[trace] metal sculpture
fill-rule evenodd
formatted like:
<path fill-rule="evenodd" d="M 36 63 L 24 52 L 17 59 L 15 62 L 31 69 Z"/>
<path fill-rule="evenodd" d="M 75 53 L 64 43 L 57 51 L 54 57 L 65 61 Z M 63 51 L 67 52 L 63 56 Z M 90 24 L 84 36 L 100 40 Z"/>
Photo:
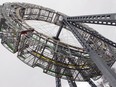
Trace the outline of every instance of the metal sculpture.
<path fill-rule="evenodd" d="M 93 87 L 97 87 L 91 79 L 96 79 L 101 76 L 104 75 L 113 87 L 115 87 L 116 83 L 116 76 L 112 70 L 111 72 L 111 66 L 114 64 L 116 55 L 116 43 L 110 40 L 109 40 L 101 35 L 96 31 L 83 23 L 86 23 L 99 24 L 116 26 L 115 18 L 116 14 L 108 14 L 96 15 L 80 16 L 70 17 L 64 14 L 45 7 L 40 6 L 27 3 L 4 3 L 0 8 L 0 36 L 2 45 L 6 47 L 7 49 L 13 53 L 19 52 L 18 53 L 17 57 L 22 61 L 28 65 L 32 67 L 40 67 L 42 68 L 44 73 L 54 76 L 56 79 L 56 87 L 61 87 L 61 80 L 59 79 L 66 79 L 68 82 L 70 87 L 77 87 L 75 81 L 87 81 Z M 26 23 L 25 20 L 33 20 L 42 21 L 53 24 L 60 27 L 59 28 L 58 33 L 52 38 L 44 34 L 37 31 Z M 64 28 L 73 33 L 76 38 L 81 44 L 84 48 L 81 48 L 64 43 L 60 42 L 60 40 L 59 36 L 61 32 Z"/>

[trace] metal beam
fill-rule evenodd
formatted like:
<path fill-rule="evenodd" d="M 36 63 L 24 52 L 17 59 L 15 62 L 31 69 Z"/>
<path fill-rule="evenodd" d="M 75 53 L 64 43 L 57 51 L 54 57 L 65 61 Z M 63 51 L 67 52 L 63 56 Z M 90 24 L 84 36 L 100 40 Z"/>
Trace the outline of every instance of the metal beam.
<path fill-rule="evenodd" d="M 0 31 L 0 38 L 2 38 L 2 33 Z"/>
<path fill-rule="evenodd" d="M 0 5 L 0 19 L 1 17 L 2 9 L 2 5 Z"/>
<path fill-rule="evenodd" d="M 116 43 L 106 38 L 101 35 L 96 31 L 89 27 L 89 26 L 77 23 L 78 22 L 68 22 L 68 23 L 81 30 L 92 35 L 97 38 L 103 41 L 104 42 L 105 42 L 114 47 L 116 47 Z M 88 30 L 88 28 L 89 28 L 89 29 Z"/>
<path fill-rule="evenodd" d="M 91 86 L 92 87 L 97 87 L 93 81 L 90 79 L 90 78 L 86 80 Z"/>
<path fill-rule="evenodd" d="M 94 83 L 90 78 L 90 76 L 87 76 L 83 70 L 78 70 L 77 68 L 78 71 L 85 81 L 87 81 L 91 86 L 92 87 L 97 87 Z M 69 59 L 71 58 L 68 58 L 71 63 L 77 65 L 73 59 L 74 58 Z"/>
<path fill-rule="evenodd" d="M 73 80 L 69 77 L 67 77 L 67 80 L 70 87 L 77 87 L 77 86 L 74 80 Z"/>
<path fill-rule="evenodd" d="M 61 79 L 59 77 L 55 77 L 56 81 L 56 87 L 62 87 L 61 83 Z"/>
<path fill-rule="evenodd" d="M 53 37 L 54 39 L 59 40 L 60 40 L 59 37 L 63 27 L 63 23 L 61 23 L 61 26 L 60 26 L 58 31 L 55 37 Z"/>
<path fill-rule="evenodd" d="M 1 28 L 4 26 L 6 26 L 5 23 L 6 20 L 4 18 L 0 18 L 0 30 L 1 32 Z"/>
<path fill-rule="evenodd" d="M 67 21 L 75 22 L 82 23 L 89 23 L 94 24 L 107 25 L 116 26 L 116 13 L 114 14 L 101 14 L 93 15 L 89 15 L 79 16 L 67 17 Z"/>

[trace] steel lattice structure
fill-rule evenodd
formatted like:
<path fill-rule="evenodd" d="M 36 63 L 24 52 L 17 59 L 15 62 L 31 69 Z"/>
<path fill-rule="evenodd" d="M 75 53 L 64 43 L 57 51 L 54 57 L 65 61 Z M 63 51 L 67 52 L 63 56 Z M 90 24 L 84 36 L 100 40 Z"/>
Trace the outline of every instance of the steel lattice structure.
<path fill-rule="evenodd" d="M 101 76 L 104 75 L 110 83 L 112 87 L 115 87 L 116 83 L 116 77 L 115 73 L 111 70 L 111 68 L 115 61 L 116 53 L 116 43 L 104 37 L 95 30 L 84 24 L 85 23 L 99 24 L 106 25 L 116 26 L 116 17 L 115 19 L 116 14 L 106 14 L 94 15 L 80 16 L 70 17 L 64 14 L 45 7 L 40 6 L 27 3 L 4 3 L 4 4 L 0 6 L 0 33 L 1 41 L 2 45 L 6 47 L 7 49 L 13 53 L 19 52 L 18 53 L 17 57 L 22 61 L 28 65 L 32 67 L 40 67 L 42 68 L 44 73 L 54 76 L 56 79 L 56 87 L 61 87 L 61 79 L 66 79 L 68 82 L 70 87 L 77 87 L 75 81 L 87 81 L 93 87 L 97 87 L 93 82 L 91 79 L 96 79 Z M 34 20 L 47 22 L 55 25 L 59 26 L 59 30 L 57 34 L 57 35 L 52 38 L 44 34 L 37 31 L 26 23 L 25 20 Z M 77 47 L 64 43 L 60 42 L 59 37 L 60 33 L 63 28 L 67 29 L 67 30 L 72 32 L 76 38 L 81 44 L 84 48 Z"/>

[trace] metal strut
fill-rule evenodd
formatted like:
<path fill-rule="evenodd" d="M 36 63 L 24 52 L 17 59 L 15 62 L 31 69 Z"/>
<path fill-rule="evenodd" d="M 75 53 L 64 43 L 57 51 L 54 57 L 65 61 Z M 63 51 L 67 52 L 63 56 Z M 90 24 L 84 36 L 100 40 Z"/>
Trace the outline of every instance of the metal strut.
<path fill-rule="evenodd" d="M 93 31 L 86 28 L 89 26 L 83 26 L 83 25 L 76 22 L 67 22 L 70 24 L 79 29 L 80 29 L 85 32 L 90 34 L 103 41 L 107 43 L 116 48 L 116 43 L 106 38 L 101 35 L 96 31 Z"/>
<path fill-rule="evenodd" d="M 55 77 L 56 81 L 56 87 L 62 87 L 61 84 L 61 79 L 59 77 Z"/>
<path fill-rule="evenodd" d="M 80 73 L 84 80 L 88 82 L 91 86 L 92 87 L 97 87 L 94 83 L 89 77 L 90 76 L 86 76 L 82 70 L 77 69 L 79 73 Z M 70 86 L 71 87 L 73 86 L 74 87 L 76 86 L 76 84 L 74 80 L 68 77 L 67 78 L 68 82 Z M 69 57 L 68 60 L 71 61 L 69 62 L 78 66 L 75 62 L 75 60 L 74 59 Z M 62 53 L 68 56 L 69 56 L 72 54 L 68 55 L 65 50 L 61 50 Z M 67 72 L 71 74 L 71 72 L 69 71 Z M 69 52 L 71 51 L 69 50 L 68 50 Z"/>
<path fill-rule="evenodd" d="M 84 37 L 83 39 L 81 32 L 83 31 L 77 28 L 79 27 L 76 27 L 70 24 L 64 19 L 64 23 L 70 28 L 72 32 L 76 37 L 85 49 L 89 54 L 94 63 L 96 64 L 99 69 L 107 79 L 110 83 L 112 87 L 115 87 L 116 85 L 116 75 L 106 63 L 103 59 L 105 59 L 103 55 L 104 54 L 99 54 L 95 52 L 97 51 L 92 48 L 92 44 L 91 46 L 87 41 L 87 39 L 86 41 Z"/>
<path fill-rule="evenodd" d="M 7 21 L 3 18 L 1 18 L 0 21 L 0 32 L 1 30 L 1 29 L 4 25 L 5 27 L 5 21 Z"/>
<path fill-rule="evenodd" d="M 4 33 L 0 32 L 0 38 L 2 38 L 2 34 Z"/>
<path fill-rule="evenodd" d="M 67 17 L 67 21 L 75 22 L 82 23 L 89 23 L 94 24 L 107 25 L 116 26 L 116 14 L 99 14 L 101 15 L 97 14 L 99 15 L 91 15 L 79 16 Z"/>
<path fill-rule="evenodd" d="M 91 86 L 92 87 L 97 87 L 93 81 L 90 79 L 90 78 L 86 80 Z"/>
<path fill-rule="evenodd" d="M 55 37 L 53 37 L 54 39 L 59 40 L 60 40 L 59 37 L 63 27 L 63 23 L 61 23 L 61 25 Z"/>
<path fill-rule="evenodd" d="M 89 77 L 88 75 L 88 77 L 86 76 L 85 75 L 83 71 L 81 70 L 79 70 L 77 69 L 85 81 L 87 81 L 91 86 L 92 87 L 97 87 L 94 83 Z M 73 59 L 74 58 L 69 59 L 71 58 L 68 58 L 69 60 L 72 64 L 76 64 L 77 65 Z"/>
<path fill-rule="evenodd" d="M 72 78 L 68 77 L 67 76 L 67 80 L 70 87 L 77 87 L 76 83 L 75 82 Z M 69 74 L 70 72 L 69 70 L 69 72 L 67 71 Z"/>
<path fill-rule="evenodd" d="M 77 87 L 77 86 L 74 79 L 72 77 L 66 76 L 68 82 L 70 87 Z M 57 73 L 56 76 L 56 87 L 61 87 L 61 81 L 59 77 L 60 77 Z M 72 74 L 70 70 L 65 68 L 65 74 L 68 74 L 72 76 Z M 65 55 L 64 49 L 63 51 L 62 49 L 59 45 L 58 50 L 58 52 L 61 52 Z M 58 66 L 56 66 L 56 71 L 59 72 L 61 71 L 61 68 Z M 57 54 L 56 56 L 55 54 L 55 60 L 59 61 L 58 58 Z M 62 59 L 59 60 L 62 61 L 63 61 L 63 57 Z"/>
<path fill-rule="evenodd" d="M 55 75 L 56 83 L 56 87 L 62 87 L 61 83 L 61 79 L 58 73 Z M 58 72 L 60 72 L 61 68 L 60 70 L 60 67 L 56 66 L 56 67 L 55 71 Z"/>
<path fill-rule="evenodd" d="M 59 73 L 56 73 L 55 75 L 56 83 L 56 87 L 62 87 L 61 83 L 61 79 Z M 56 68 L 55 69 L 56 72 L 60 72 L 61 70 L 61 68 L 60 67 L 55 65 Z M 58 58 L 56 54 L 55 53 L 54 57 L 57 62 L 58 60 Z M 62 61 L 62 60 L 61 59 L 61 61 Z"/>

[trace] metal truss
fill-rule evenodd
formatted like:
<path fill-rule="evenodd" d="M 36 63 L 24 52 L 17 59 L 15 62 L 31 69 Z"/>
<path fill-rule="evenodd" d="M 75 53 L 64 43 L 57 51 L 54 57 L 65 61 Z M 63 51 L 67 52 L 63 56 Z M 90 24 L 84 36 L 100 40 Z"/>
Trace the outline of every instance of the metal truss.
<path fill-rule="evenodd" d="M 64 23 L 68 26 L 69 26 L 71 30 L 75 36 L 80 42 L 86 50 L 88 54 L 89 53 L 91 57 L 91 58 L 97 66 L 99 69 L 105 76 L 110 83 L 111 85 L 112 83 L 112 87 L 115 87 L 116 76 L 115 74 L 110 68 L 115 61 L 115 49 L 114 51 L 115 47 L 115 43 L 107 39 L 98 33 L 98 32 L 84 24 L 83 24 L 76 22 L 76 19 L 75 21 L 67 20 L 68 18 L 64 20 Z M 110 59 L 112 60 L 109 60 Z"/>
<path fill-rule="evenodd" d="M 116 21 L 115 23 L 116 19 L 116 16 L 115 18 L 116 14 L 114 13 L 110 14 L 104 14 L 90 15 L 81 16 L 69 17 L 68 16 L 67 21 L 69 21 L 81 23 L 87 23 L 96 24 L 105 25 L 116 26 Z"/>
<path fill-rule="evenodd" d="M 97 87 L 91 79 L 96 79 L 100 76 L 105 75 L 112 86 L 113 87 L 115 87 L 116 83 L 116 78 L 115 74 L 111 70 L 111 68 L 115 61 L 116 53 L 116 43 L 106 38 L 101 35 L 96 31 L 83 23 L 90 23 L 97 24 L 110 25 L 114 26 L 116 25 L 115 20 L 115 14 L 92 15 L 86 16 L 80 16 L 70 17 L 62 13 L 54 11 L 54 10 L 44 7 L 36 5 L 24 3 L 4 3 L 0 8 L 0 36 L 2 45 L 6 47 L 7 49 L 13 53 L 19 52 L 18 53 L 17 57 L 22 61 L 28 65 L 32 67 L 38 67 L 42 68 L 44 73 L 54 76 L 56 79 L 56 87 L 62 87 L 61 84 L 61 79 L 66 79 L 68 82 L 70 87 L 77 87 L 75 81 L 86 81 L 93 87 Z M 33 20 L 42 21 L 53 24 L 59 26 L 59 30 L 57 34 L 51 38 L 42 33 L 38 32 L 33 28 L 30 26 L 25 22 L 27 20 Z M 72 32 L 76 38 L 81 44 L 84 48 L 77 47 L 64 43 L 60 42 L 60 40 L 59 36 L 63 28 L 67 29 L 67 30 Z"/>

